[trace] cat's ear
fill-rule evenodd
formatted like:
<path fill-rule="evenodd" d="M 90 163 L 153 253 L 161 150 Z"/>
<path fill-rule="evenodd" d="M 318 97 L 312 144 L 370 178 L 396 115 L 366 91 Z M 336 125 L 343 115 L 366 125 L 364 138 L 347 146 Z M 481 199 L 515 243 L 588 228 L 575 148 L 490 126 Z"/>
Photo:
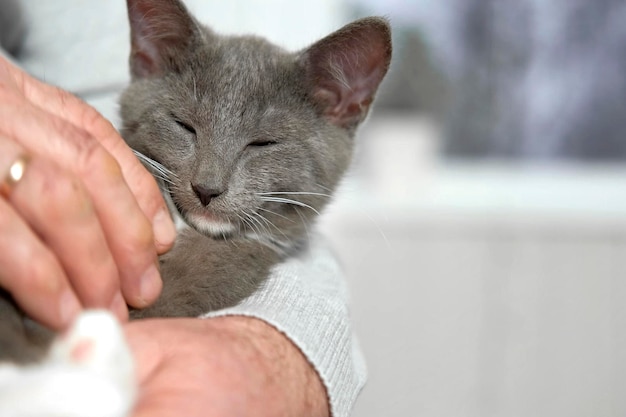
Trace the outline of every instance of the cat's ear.
<path fill-rule="evenodd" d="M 199 36 L 199 29 L 197 24 L 180 1 L 176 0 L 127 0 L 128 13 L 130 25 L 131 41 L 130 67 L 133 78 L 143 78 L 161 75 L 169 70 L 175 70 L 181 58 L 193 42 L 195 36 Z"/>
<path fill-rule="evenodd" d="M 313 88 L 312 97 L 323 113 L 332 123 L 345 128 L 353 128 L 365 118 L 372 102 L 377 89 L 388 69 L 391 58 L 391 29 L 386 19 L 375 17 L 370 17 L 353 22 L 312 45 L 301 54 L 300 59 L 306 69 L 310 84 Z"/>

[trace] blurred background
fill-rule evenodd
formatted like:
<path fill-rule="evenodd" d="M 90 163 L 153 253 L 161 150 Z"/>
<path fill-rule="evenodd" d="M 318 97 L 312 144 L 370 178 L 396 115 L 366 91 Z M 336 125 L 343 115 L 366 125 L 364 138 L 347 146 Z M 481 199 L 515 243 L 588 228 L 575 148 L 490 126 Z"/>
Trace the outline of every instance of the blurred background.
<path fill-rule="evenodd" d="M 357 160 L 337 199 L 320 224 L 343 261 L 352 291 L 352 309 L 355 326 L 369 365 L 370 379 L 354 410 L 354 417 L 468 416 L 626 416 L 626 284 L 626 188 L 626 2 L 617 0 L 322 0 L 314 2 L 233 0 L 228 2 L 189 0 L 188 4 L 200 19 L 223 33 L 255 32 L 291 49 L 299 49 L 356 17 L 373 14 L 389 16 L 394 29 L 394 60 L 371 117 L 360 133 Z M 0 21 L 24 29 L 24 41 L 14 47 L 20 63 L 37 76 L 77 93 L 117 122 L 117 96 L 128 81 L 126 12 L 124 1 L 70 0 L 56 1 L 22 0 L 24 18 Z"/>
<path fill-rule="evenodd" d="M 368 126 L 362 129 L 363 148 L 353 177 L 346 187 L 353 198 L 340 200 L 324 225 L 344 259 L 353 292 L 354 318 L 370 368 L 370 381 L 356 407 L 354 416 L 626 416 L 625 296 L 626 244 L 626 24 L 626 2 L 605 0 L 389 0 L 350 1 L 352 14 L 388 14 L 394 26 L 395 61 Z"/>

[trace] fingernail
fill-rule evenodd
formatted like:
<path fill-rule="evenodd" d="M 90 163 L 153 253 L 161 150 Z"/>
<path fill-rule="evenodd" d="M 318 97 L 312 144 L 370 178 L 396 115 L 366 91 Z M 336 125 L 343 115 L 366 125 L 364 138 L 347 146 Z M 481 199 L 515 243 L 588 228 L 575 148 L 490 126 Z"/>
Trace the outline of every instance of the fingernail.
<path fill-rule="evenodd" d="M 140 280 L 140 302 L 146 306 L 155 300 L 158 296 L 160 292 L 162 287 L 162 283 L 161 279 L 160 274 L 157 267 L 153 263 L 146 271 L 143 275 Z"/>
<path fill-rule="evenodd" d="M 119 291 L 114 297 L 111 304 L 110 309 L 117 316 L 120 321 L 124 322 L 128 320 L 128 308 L 122 295 Z"/>
<path fill-rule="evenodd" d="M 67 290 L 60 296 L 60 302 L 59 311 L 62 324 L 66 326 L 72 323 L 75 318 L 79 313 L 83 309 L 74 294 L 71 290 Z"/>
<path fill-rule="evenodd" d="M 160 209 L 156 214 L 153 219 L 153 226 L 154 230 L 155 238 L 157 245 L 164 247 L 169 247 L 173 244 L 176 237 L 176 230 L 173 222 L 170 216 L 168 211 L 165 209 Z"/>

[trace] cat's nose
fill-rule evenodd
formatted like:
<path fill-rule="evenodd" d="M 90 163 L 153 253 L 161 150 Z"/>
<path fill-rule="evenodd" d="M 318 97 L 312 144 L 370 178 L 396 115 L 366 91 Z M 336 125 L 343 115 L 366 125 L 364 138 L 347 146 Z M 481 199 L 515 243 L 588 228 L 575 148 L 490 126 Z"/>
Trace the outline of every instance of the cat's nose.
<path fill-rule="evenodd" d="M 212 200 L 222 194 L 224 190 L 221 190 L 214 188 L 207 187 L 199 184 L 192 184 L 191 185 L 194 192 L 204 206 L 208 206 Z"/>

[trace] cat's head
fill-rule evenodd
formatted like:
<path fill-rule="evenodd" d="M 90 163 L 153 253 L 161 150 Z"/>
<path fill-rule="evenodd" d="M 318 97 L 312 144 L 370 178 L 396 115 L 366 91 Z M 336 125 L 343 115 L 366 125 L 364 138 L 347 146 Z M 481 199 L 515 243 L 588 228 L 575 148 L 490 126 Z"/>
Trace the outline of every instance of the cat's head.
<path fill-rule="evenodd" d="M 326 203 L 350 162 L 355 129 L 367 114 L 377 89 L 389 66 L 391 55 L 390 28 L 382 18 L 366 18 L 348 25 L 302 51 L 290 53 L 258 37 L 220 36 L 199 24 L 178 0 L 128 0 L 131 40 L 130 62 L 132 82 L 120 100 L 124 138 L 132 148 L 159 164 L 162 187 L 167 196 L 187 223 L 212 237 L 251 236 L 275 242 L 291 242 L 306 231 L 307 224 Z"/>

